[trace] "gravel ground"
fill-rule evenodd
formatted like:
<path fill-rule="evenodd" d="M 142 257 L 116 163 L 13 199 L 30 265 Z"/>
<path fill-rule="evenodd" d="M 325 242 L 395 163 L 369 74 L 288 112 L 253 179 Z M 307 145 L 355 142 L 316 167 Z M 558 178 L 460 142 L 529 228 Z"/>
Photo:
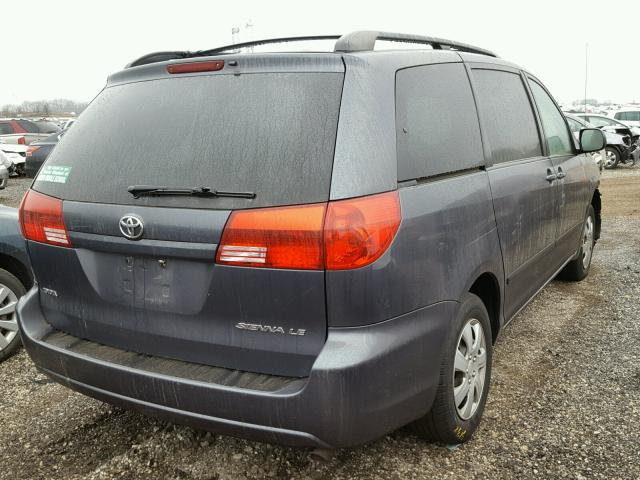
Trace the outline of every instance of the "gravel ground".
<path fill-rule="evenodd" d="M 32 179 L 24 177 L 10 177 L 7 186 L 4 190 L 0 190 L 0 204 L 13 207 L 18 207 L 24 193 L 28 189 L 32 182 Z"/>
<path fill-rule="evenodd" d="M 65 389 L 38 373 L 23 350 L 0 366 L 0 395 L 2 462 L 0 478 L 131 479 L 260 479 L 264 478 L 341 479 L 395 479 L 468 478 L 517 479 L 561 478 L 574 479 L 640 479 L 638 448 L 640 437 L 640 250 L 640 169 L 621 169 L 605 173 L 602 186 L 604 210 L 602 238 L 596 247 L 590 276 L 581 283 L 552 282 L 503 332 L 495 349 L 492 388 L 481 427 L 471 442 L 453 450 L 421 441 L 403 429 L 366 446 L 337 452 L 333 459 L 320 465 L 311 461 L 306 451 L 245 441 L 177 426 L 110 406 Z M 28 181 L 13 181 L 8 191 L 0 194 L 0 202 L 18 203 L 20 192 L 12 186 L 26 188 Z"/>

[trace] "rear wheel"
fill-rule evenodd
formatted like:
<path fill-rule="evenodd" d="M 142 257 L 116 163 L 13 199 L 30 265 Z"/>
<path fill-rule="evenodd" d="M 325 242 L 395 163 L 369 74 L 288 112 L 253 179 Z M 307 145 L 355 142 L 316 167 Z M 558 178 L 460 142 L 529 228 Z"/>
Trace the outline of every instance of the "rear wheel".
<path fill-rule="evenodd" d="M 452 323 L 452 327 L 445 345 L 445 349 L 440 367 L 440 380 L 435 399 L 430 412 L 413 424 L 414 431 L 420 436 L 429 440 L 450 444 L 462 443 L 469 440 L 479 425 L 484 408 L 490 384 L 492 352 L 490 319 L 486 309 L 479 297 L 470 293 L 464 298 L 457 318 Z"/>
<path fill-rule="evenodd" d="M 604 168 L 609 169 L 616 168 L 620 160 L 620 155 L 618 151 L 613 147 L 605 147 L 605 157 Z"/>
<path fill-rule="evenodd" d="M 582 234 L 580 238 L 581 243 L 579 251 L 576 258 L 569 262 L 561 272 L 559 276 L 561 279 L 571 281 L 581 281 L 588 275 L 595 243 L 595 212 L 592 205 L 589 208 L 583 227 Z"/>
<path fill-rule="evenodd" d="M 27 292 L 24 286 L 14 275 L 4 269 L 0 269 L 0 361 L 2 361 L 11 355 L 20 346 L 20 336 L 18 330 L 16 307 L 19 298 Z"/>

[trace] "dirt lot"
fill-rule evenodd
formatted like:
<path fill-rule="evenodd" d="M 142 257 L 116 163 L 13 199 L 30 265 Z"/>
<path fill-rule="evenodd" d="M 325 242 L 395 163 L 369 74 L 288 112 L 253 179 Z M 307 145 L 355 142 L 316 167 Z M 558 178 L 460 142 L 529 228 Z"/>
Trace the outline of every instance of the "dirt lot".
<path fill-rule="evenodd" d="M 590 276 L 580 284 L 553 282 L 505 329 L 496 346 L 492 389 L 482 425 L 473 441 L 456 449 L 424 443 L 403 429 L 362 448 L 340 451 L 330 462 L 318 465 L 310 461 L 307 452 L 224 437 L 166 423 L 106 405 L 63 388 L 37 372 L 23 350 L 0 366 L 0 412 L 1 478 L 128 479 L 240 479 L 285 478 L 338 479 L 361 478 L 375 479 L 490 478 L 640 479 L 640 308 L 640 168 L 605 172 L 602 184 L 604 212 L 602 239 L 597 245 Z M 16 205 L 27 181 L 14 182 L 7 192 L 0 192 L 0 201 Z"/>

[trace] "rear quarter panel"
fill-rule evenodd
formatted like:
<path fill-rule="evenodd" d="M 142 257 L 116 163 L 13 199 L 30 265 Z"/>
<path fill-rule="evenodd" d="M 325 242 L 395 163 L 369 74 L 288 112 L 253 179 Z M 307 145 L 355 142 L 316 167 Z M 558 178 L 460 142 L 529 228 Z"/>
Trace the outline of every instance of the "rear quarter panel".
<path fill-rule="evenodd" d="M 327 272 L 327 287 L 328 323 L 330 327 L 363 325 L 377 323 L 438 302 L 461 299 L 481 273 L 490 272 L 496 277 L 502 291 L 503 276 L 502 263 L 487 173 L 479 170 L 474 173 L 451 176 L 400 189 L 402 221 L 393 243 L 385 254 L 373 264 L 359 269 Z"/>

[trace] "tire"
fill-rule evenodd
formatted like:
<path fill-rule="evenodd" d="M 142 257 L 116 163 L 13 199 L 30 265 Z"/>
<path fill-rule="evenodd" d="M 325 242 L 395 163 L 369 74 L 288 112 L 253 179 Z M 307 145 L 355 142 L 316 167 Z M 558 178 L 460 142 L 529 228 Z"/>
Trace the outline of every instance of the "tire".
<path fill-rule="evenodd" d="M 14 275 L 0 267 L 0 312 L 7 312 L 0 315 L 0 362 L 6 359 L 10 356 L 17 350 L 21 343 L 18 327 L 15 309 L 18 299 L 26 293 L 25 287 Z"/>
<path fill-rule="evenodd" d="M 457 317 L 452 321 L 452 325 L 446 342 L 440 367 L 439 385 L 431 410 L 423 417 L 412 424 L 413 431 L 421 438 L 446 444 L 459 444 L 469 440 L 479 425 L 488 394 L 491 376 L 492 352 L 492 340 L 490 320 L 486 308 L 480 298 L 469 292 L 463 300 Z M 479 343 L 479 354 L 468 357 L 462 353 L 466 350 L 467 327 L 472 328 L 472 347 Z M 470 395 L 460 397 L 460 404 L 454 398 L 454 393 L 464 385 L 475 386 L 467 390 L 473 394 L 473 402 Z M 480 357 L 485 359 L 484 368 L 480 367 Z M 482 384 L 478 383 L 483 379 Z M 482 370 L 484 374 L 481 378 Z"/>
<path fill-rule="evenodd" d="M 581 243 L 576 258 L 570 261 L 560 273 L 558 278 L 568 281 L 580 281 L 587 277 L 592 259 L 593 250 L 595 243 L 595 212 L 593 206 L 590 205 L 584 222 L 580 239 Z"/>
<path fill-rule="evenodd" d="M 607 146 L 605 150 L 604 169 L 612 169 L 617 167 L 620 160 L 620 154 L 616 148 Z"/>

